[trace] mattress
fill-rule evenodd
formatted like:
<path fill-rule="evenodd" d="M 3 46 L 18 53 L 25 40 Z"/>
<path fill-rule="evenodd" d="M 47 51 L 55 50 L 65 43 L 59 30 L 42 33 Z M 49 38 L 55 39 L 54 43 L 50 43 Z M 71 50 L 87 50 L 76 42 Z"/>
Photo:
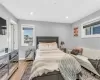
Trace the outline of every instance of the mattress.
<path fill-rule="evenodd" d="M 78 61 L 81 65 L 82 66 L 95 74 L 99 76 L 100 76 L 93 66 L 89 61 L 87 57 L 81 55 L 78 55 L 74 56 Z"/>

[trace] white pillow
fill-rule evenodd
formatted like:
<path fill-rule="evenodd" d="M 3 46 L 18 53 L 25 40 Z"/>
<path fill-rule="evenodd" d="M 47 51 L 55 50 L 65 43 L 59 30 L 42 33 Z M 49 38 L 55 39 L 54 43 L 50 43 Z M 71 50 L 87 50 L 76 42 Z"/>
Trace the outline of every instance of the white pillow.
<path fill-rule="evenodd" d="M 48 47 L 49 49 L 48 44 L 39 44 L 38 47 L 40 49 L 48 49 Z"/>
<path fill-rule="evenodd" d="M 51 50 L 49 49 L 53 50 L 51 49 L 57 49 L 58 47 L 56 42 L 47 43 L 39 42 L 38 48 L 42 50 L 48 50 L 46 49 Z"/>
<path fill-rule="evenodd" d="M 39 44 L 44 45 L 46 44 L 47 45 L 49 44 L 45 42 L 39 42 Z"/>
<path fill-rule="evenodd" d="M 53 43 L 49 43 L 49 48 L 53 49 L 57 49 L 58 47 L 56 42 L 51 42 Z"/>

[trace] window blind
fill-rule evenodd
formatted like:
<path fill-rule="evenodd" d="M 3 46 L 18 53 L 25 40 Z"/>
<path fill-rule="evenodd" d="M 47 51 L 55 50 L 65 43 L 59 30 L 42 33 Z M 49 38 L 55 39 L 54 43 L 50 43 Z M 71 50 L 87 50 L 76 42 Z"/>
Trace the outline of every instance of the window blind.
<path fill-rule="evenodd" d="M 84 27 L 82 28 L 85 28 L 93 26 L 100 24 L 100 21 L 96 21 L 98 22 L 94 22 L 90 24 L 82 26 Z"/>

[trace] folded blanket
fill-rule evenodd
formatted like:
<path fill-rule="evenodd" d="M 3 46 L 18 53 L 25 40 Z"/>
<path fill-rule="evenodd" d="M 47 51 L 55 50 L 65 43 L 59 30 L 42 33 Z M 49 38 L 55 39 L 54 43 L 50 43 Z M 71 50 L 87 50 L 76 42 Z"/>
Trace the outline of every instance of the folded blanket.
<path fill-rule="evenodd" d="M 95 69 L 100 75 L 100 60 L 88 59 Z"/>

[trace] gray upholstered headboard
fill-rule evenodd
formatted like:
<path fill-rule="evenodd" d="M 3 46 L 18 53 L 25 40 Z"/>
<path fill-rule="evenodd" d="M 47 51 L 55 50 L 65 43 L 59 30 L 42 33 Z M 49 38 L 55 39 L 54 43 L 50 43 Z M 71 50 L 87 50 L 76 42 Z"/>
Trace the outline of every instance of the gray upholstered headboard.
<path fill-rule="evenodd" d="M 59 37 L 46 36 L 37 36 L 36 39 L 36 49 L 38 46 L 39 42 L 47 42 L 45 43 L 56 42 L 58 45 L 59 48 Z"/>

